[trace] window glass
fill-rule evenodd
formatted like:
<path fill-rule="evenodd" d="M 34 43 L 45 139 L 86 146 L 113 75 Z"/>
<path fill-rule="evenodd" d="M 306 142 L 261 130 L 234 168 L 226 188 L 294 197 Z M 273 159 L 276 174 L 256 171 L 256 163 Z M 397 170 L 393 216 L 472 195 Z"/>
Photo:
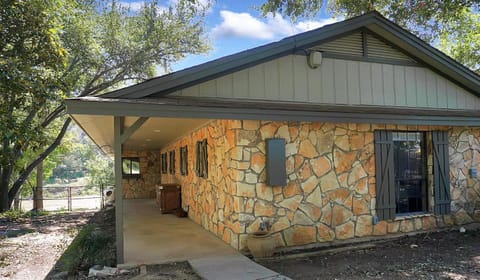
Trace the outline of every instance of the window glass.
<path fill-rule="evenodd" d="M 425 135 L 421 132 L 393 132 L 394 154 L 394 168 L 395 180 L 396 202 L 396 213 L 426 212 L 427 208 L 427 178 L 425 140 Z"/>
<path fill-rule="evenodd" d="M 139 158 L 122 158 L 122 169 L 123 177 L 129 177 L 136 176 L 140 175 L 140 165 Z"/>

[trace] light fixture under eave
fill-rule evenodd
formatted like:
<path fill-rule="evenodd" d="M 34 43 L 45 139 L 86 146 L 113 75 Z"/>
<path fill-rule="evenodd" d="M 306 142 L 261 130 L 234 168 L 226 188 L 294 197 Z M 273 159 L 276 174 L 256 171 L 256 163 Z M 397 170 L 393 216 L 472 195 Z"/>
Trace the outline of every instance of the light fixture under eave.
<path fill-rule="evenodd" d="M 322 61 L 322 52 L 316 51 L 310 51 L 307 62 L 310 68 L 314 69 L 321 65 Z"/>

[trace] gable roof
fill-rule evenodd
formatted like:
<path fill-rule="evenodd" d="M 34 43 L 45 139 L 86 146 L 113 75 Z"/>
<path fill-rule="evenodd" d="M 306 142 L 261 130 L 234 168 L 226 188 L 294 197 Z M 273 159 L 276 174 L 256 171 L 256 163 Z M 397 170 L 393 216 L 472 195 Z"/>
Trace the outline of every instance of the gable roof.
<path fill-rule="evenodd" d="M 379 13 L 374 11 L 340 22 L 328 25 L 317 29 L 292 36 L 279 41 L 244 51 L 162 76 L 150 79 L 144 82 L 101 95 L 102 98 L 110 98 L 133 99 L 164 96 L 174 91 L 194 85 L 283 56 L 303 51 L 320 43 L 337 38 L 343 34 L 362 28 L 366 28 L 387 40 L 447 78 L 480 97 L 480 76 L 448 56 L 423 41 L 411 33 L 385 18 Z"/>

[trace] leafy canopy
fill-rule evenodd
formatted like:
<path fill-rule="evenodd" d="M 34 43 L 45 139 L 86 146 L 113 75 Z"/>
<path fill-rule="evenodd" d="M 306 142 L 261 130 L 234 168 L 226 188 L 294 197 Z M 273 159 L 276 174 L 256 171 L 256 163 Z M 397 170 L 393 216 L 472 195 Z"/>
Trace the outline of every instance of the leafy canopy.
<path fill-rule="evenodd" d="M 200 5 L 194 0 L 175 0 L 170 7 L 164 7 L 156 0 L 146 1 L 139 10 L 132 10 L 122 6 L 118 0 L 5 0 L 0 2 L 0 196 L 0 212 L 9 208 L 16 194 L 29 177 L 34 168 L 59 146 L 71 121 L 65 114 L 63 97 L 95 95 L 129 83 L 145 80 L 154 76 L 157 65 L 161 65 L 168 70 L 171 63 L 191 53 L 199 53 L 208 50 L 207 40 L 203 38 L 204 31 L 203 22 L 205 12 L 208 8 Z"/>

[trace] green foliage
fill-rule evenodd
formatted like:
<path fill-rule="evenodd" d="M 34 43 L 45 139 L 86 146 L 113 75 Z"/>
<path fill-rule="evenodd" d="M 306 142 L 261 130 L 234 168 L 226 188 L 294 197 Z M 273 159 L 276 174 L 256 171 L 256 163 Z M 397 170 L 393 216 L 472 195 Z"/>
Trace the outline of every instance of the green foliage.
<path fill-rule="evenodd" d="M 82 270 L 87 270 L 94 265 L 112 266 L 116 266 L 116 256 L 109 250 L 114 247 L 115 237 L 106 234 L 101 231 L 97 230 L 93 224 L 87 224 L 78 234 L 58 262 L 60 265 L 62 270 L 67 272 L 71 275 L 77 273 Z"/>
<path fill-rule="evenodd" d="M 88 178 L 89 176 L 89 181 L 91 186 L 98 186 L 103 185 L 104 187 L 109 186 L 113 186 L 115 181 L 114 174 L 114 165 L 113 160 L 102 154 L 98 154 L 91 159 L 87 161 L 87 166 L 89 173 Z"/>
<path fill-rule="evenodd" d="M 164 9 L 157 0 L 146 1 L 140 10 L 135 11 L 122 7 L 119 1 L 81 0 L 6 0 L 0 2 L 0 198 L 0 212 L 9 208 L 19 188 L 27 182 L 36 165 L 47 157 L 59 145 L 71 120 L 64 115 L 63 97 L 95 95 L 136 81 L 148 79 L 155 75 L 156 66 L 161 65 L 168 70 L 171 63 L 190 53 L 205 52 L 208 48 L 204 35 L 203 20 L 206 9 L 193 0 L 170 1 L 171 6 Z M 47 173 L 53 172 L 58 156 L 53 155 L 45 164 Z"/>
<path fill-rule="evenodd" d="M 455 59 L 461 62 L 466 66 L 473 70 L 480 75 L 480 14 L 471 12 L 469 9 L 465 8 L 457 17 L 456 21 L 449 22 L 444 32 L 441 33 L 440 48 Z M 449 32 L 449 30 L 456 30 L 459 34 Z"/>
<path fill-rule="evenodd" d="M 61 96 L 62 88 L 58 86 L 59 73 L 63 71 L 66 61 L 66 51 L 61 45 L 61 40 L 59 34 L 60 26 L 60 16 L 65 13 L 67 6 L 63 1 L 49 0 L 41 0 L 23 1 L 7 0 L 0 2 L 0 138 L 0 211 L 10 208 L 6 204 L 13 199 L 14 194 L 8 195 L 8 187 L 16 176 L 21 173 L 24 166 L 24 159 L 32 157 L 52 139 L 52 133 L 59 123 L 52 120 L 45 120 L 52 110 L 61 103 Z"/>
<path fill-rule="evenodd" d="M 154 76 L 156 65 L 162 65 L 168 68 L 171 62 L 183 58 L 186 54 L 203 52 L 208 49 L 205 43 L 203 24 L 204 8 L 199 9 L 194 1 L 180 0 L 167 9 L 163 7 L 156 1 L 145 2 L 140 11 L 133 11 L 119 5 L 114 1 L 92 1 L 84 5 L 64 21 L 64 31 L 61 37 L 63 43 L 69 54 L 68 66 L 64 81 L 71 86 L 70 94 L 83 96 L 99 94 L 106 89 L 123 85 L 127 82 L 144 80 Z"/>
<path fill-rule="evenodd" d="M 30 218 L 36 216 L 44 216 L 49 214 L 49 212 L 47 211 L 31 211 L 15 210 L 11 209 L 2 213 L 0 213 L 0 219 L 5 219 L 8 221 L 13 221 L 26 218 Z"/>
<path fill-rule="evenodd" d="M 427 42 L 439 47 L 443 51 L 480 74 L 479 43 L 479 16 L 480 0 L 450 0 L 446 1 L 428 0 L 417 1 L 391 0 L 337 0 L 333 1 L 313 0 L 267 0 L 261 7 L 264 14 L 279 12 L 294 19 L 303 16 L 312 16 L 317 14 L 322 7 L 324 3 L 328 4 L 328 8 L 334 15 L 348 18 L 376 10 L 386 17 L 415 34 Z"/>

